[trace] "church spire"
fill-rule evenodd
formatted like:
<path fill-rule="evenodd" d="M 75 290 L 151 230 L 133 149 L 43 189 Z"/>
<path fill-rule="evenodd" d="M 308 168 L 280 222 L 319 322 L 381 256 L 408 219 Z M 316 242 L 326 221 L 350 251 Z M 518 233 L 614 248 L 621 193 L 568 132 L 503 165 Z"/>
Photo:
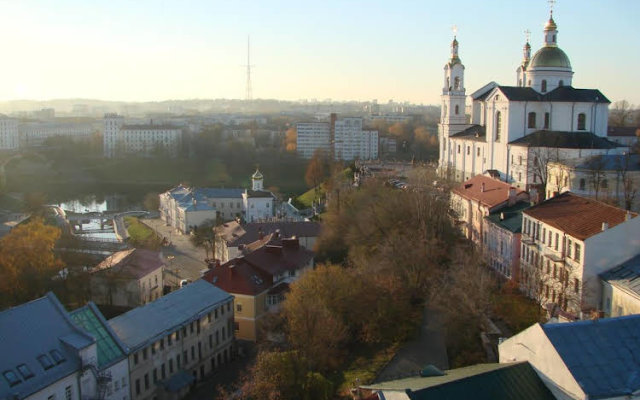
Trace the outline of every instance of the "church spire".
<path fill-rule="evenodd" d="M 553 18 L 553 7 L 556 1 L 557 0 L 548 0 L 550 5 L 550 16 L 544 28 L 545 40 L 545 46 L 557 46 L 557 32 L 558 34 L 557 26 Z"/>
<path fill-rule="evenodd" d="M 527 30 L 525 30 L 526 40 L 525 44 L 523 47 L 523 58 L 522 65 L 525 69 L 528 64 L 530 60 L 531 56 L 531 46 L 529 42 L 530 40 L 530 32 L 527 28 Z"/>
<path fill-rule="evenodd" d="M 458 47 L 459 45 L 456 37 L 457 33 L 457 26 L 454 25 L 452 29 L 454 34 L 454 38 L 451 44 L 451 55 L 450 62 L 449 60 L 450 65 L 454 65 L 459 63 L 461 62 L 458 55 Z"/>

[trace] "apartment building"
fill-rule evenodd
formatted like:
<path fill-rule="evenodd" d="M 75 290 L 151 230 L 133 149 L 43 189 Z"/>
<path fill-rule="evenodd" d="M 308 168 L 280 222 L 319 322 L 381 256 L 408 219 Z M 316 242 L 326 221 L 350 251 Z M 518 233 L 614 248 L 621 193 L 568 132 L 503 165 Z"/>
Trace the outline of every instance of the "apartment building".
<path fill-rule="evenodd" d="M 297 124 L 297 151 L 299 156 L 303 158 L 310 159 L 317 150 L 321 150 L 326 152 L 326 154 L 331 154 L 331 139 L 330 124 L 325 122 L 305 122 Z"/>
<path fill-rule="evenodd" d="M 233 322 L 234 318 L 233 299 L 231 295 L 203 280 L 198 280 L 178 290 L 108 321 L 112 329 L 129 349 L 129 357 L 131 400 L 162 398 L 179 399 L 187 393 L 191 384 L 203 378 L 228 362 L 232 359 L 234 345 Z"/>
<path fill-rule="evenodd" d="M 65 137 L 73 139 L 89 139 L 94 131 L 91 122 L 75 122 L 51 121 L 39 122 L 25 122 L 19 124 L 18 129 L 21 146 L 38 146 L 43 144 L 48 138 L 55 137 Z"/>
<path fill-rule="evenodd" d="M 145 124 L 125 124 L 124 117 L 114 114 L 106 114 L 104 118 L 104 133 L 103 131 L 104 157 L 110 157 L 121 156 L 126 154 L 147 155 L 157 151 L 163 151 L 172 156 L 176 156 L 179 150 L 182 139 L 182 128 L 173 125 L 163 124 L 155 124 L 151 121 Z"/>
<path fill-rule="evenodd" d="M 489 265 L 495 270 L 507 279 L 512 279 L 517 280 L 517 276 L 519 269 L 521 239 L 522 217 L 522 211 L 530 207 L 529 202 L 519 202 L 514 205 L 503 208 L 485 217 L 483 240 L 483 251 Z"/>
<path fill-rule="evenodd" d="M 521 255 L 521 289 L 531 297 L 538 301 L 553 315 L 556 311 L 565 319 L 579 318 L 583 313 L 599 309 L 601 302 L 601 288 L 598 275 L 631 258 L 640 252 L 640 219 L 637 214 L 591 199 L 565 192 L 523 211 Z"/>
<path fill-rule="evenodd" d="M 329 122 L 306 122 L 297 124 L 297 147 L 298 155 L 303 158 L 311 158 L 317 150 L 325 151 L 327 155 L 339 160 L 352 160 L 356 159 L 367 160 L 378 158 L 378 131 L 363 130 L 363 118 L 349 118 L 337 119 L 336 114 L 331 114 Z"/>
<path fill-rule="evenodd" d="M 19 140 L 18 123 L 15 119 L 7 117 L 6 115 L 0 114 L 0 150 L 16 150 L 19 146 Z"/>

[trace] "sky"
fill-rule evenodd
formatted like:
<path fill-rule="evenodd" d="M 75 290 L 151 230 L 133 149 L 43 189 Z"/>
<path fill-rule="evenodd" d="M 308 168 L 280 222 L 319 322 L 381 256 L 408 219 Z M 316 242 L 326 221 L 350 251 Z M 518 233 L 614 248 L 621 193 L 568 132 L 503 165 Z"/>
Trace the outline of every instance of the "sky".
<path fill-rule="evenodd" d="M 245 98 L 246 88 L 247 37 L 251 38 L 252 89 L 254 98 L 292 100 L 304 99 L 369 100 L 438 104 L 443 84 L 443 67 L 449 58 L 452 26 L 456 24 L 468 95 L 492 80 L 504 85 L 516 85 L 516 69 L 521 60 L 526 28 L 530 30 L 533 52 L 540 48 L 543 40 L 542 29 L 549 15 L 549 3 L 544 0 L 448 0 L 357 1 L 199 0 L 166 1 L 160 0 L 0 0 L 0 100 L 75 98 L 130 101 L 149 101 L 177 99 Z M 557 0 L 553 14 L 559 30 L 558 44 L 569 56 L 574 72 L 573 87 L 598 88 L 613 102 L 623 99 L 640 106 L 640 23 L 640 0 Z"/>

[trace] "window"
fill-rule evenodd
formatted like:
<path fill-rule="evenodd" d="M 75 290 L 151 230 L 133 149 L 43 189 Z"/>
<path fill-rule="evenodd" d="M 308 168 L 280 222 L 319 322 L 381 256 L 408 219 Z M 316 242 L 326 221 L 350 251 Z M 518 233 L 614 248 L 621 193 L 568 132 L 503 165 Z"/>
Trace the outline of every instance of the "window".
<path fill-rule="evenodd" d="M 584 113 L 579 113 L 578 116 L 578 130 L 586 130 L 586 114 Z"/>
<path fill-rule="evenodd" d="M 156 351 L 156 343 L 152 343 L 151 348 L 151 354 L 154 355 L 155 355 Z"/>
<path fill-rule="evenodd" d="M 544 125 L 543 129 L 549 129 L 550 121 L 550 113 L 546 112 L 544 115 Z"/>
<path fill-rule="evenodd" d="M 211 313 L 210 311 L 207 315 L 207 322 L 210 323 L 211 323 L 212 318 L 211 317 Z"/>
<path fill-rule="evenodd" d="M 470 146 L 467 146 L 467 155 L 470 155 Z"/>
<path fill-rule="evenodd" d="M 579 289 L 580 283 L 578 278 L 574 278 L 574 289 L 575 293 L 579 293 Z"/>
<path fill-rule="evenodd" d="M 555 235 L 555 250 L 557 251 L 559 247 L 559 235 L 557 232 Z"/>
<path fill-rule="evenodd" d="M 42 367 L 46 370 L 47 370 L 54 366 L 53 362 L 52 362 L 48 356 L 43 354 L 43 355 L 38 356 L 37 358 Z"/>
<path fill-rule="evenodd" d="M 147 358 L 147 353 L 148 355 L 147 348 L 144 348 L 143 351 L 143 359 L 146 360 Z"/>
<path fill-rule="evenodd" d="M 191 347 L 191 359 L 194 360 L 195 358 L 195 347 L 193 344 Z"/>
<path fill-rule="evenodd" d="M 10 386 L 14 386 L 20 383 L 22 381 L 21 380 L 14 371 L 11 370 L 7 370 L 3 372 L 3 375 L 9 384 Z"/>
<path fill-rule="evenodd" d="M 161 378 L 164 380 L 166 377 L 165 365 L 164 362 L 161 366 Z"/>
<path fill-rule="evenodd" d="M 480 148 L 477 148 L 477 155 L 479 158 L 480 154 Z"/>
<path fill-rule="evenodd" d="M 32 371 L 30 370 L 26 364 L 21 364 L 17 366 L 18 373 L 19 372 L 22 376 L 22 378 L 26 380 L 32 378 L 34 375 Z"/>
<path fill-rule="evenodd" d="M 154 384 L 157 383 L 157 368 L 154 368 L 153 371 L 153 382 Z"/>
<path fill-rule="evenodd" d="M 501 112 L 498 111 L 496 114 L 495 123 L 496 124 L 495 131 L 495 141 L 499 141 L 500 140 L 501 128 L 502 120 L 501 116 Z"/>
<path fill-rule="evenodd" d="M 148 390 L 149 388 L 149 377 L 148 373 L 144 375 L 144 382 L 145 390 Z"/>
<path fill-rule="evenodd" d="M 586 183 L 584 178 L 582 178 L 581 180 L 580 178 L 579 185 L 579 189 L 581 190 L 585 190 Z"/>
<path fill-rule="evenodd" d="M 548 246 L 551 247 L 552 243 L 552 233 L 549 229 L 548 240 Z"/>
<path fill-rule="evenodd" d="M 173 334 L 169 334 L 167 337 L 167 345 L 169 348 L 172 344 L 172 340 Z"/>
<path fill-rule="evenodd" d="M 572 244 L 571 240 L 567 239 L 566 246 L 566 255 L 570 257 L 572 253 Z"/>
<path fill-rule="evenodd" d="M 461 148 L 459 144 L 457 147 L 457 153 L 460 154 L 461 150 Z"/>
<path fill-rule="evenodd" d="M 543 92 L 543 93 L 547 91 L 547 82 L 546 80 L 542 80 L 541 85 L 541 92 Z"/>
<path fill-rule="evenodd" d="M 521 165 L 522 165 L 522 163 L 523 159 L 521 155 L 519 155 L 518 158 L 518 164 Z"/>
<path fill-rule="evenodd" d="M 564 84 L 563 80 L 560 80 L 559 83 L 559 87 L 563 87 L 564 85 Z"/>
<path fill-rule="evenodd" d="M 455 114 L 458 115 L 459 113 L 459 106 L 457 105 L 455 105 Z"/>
<path fill-rule="evenodd" d="M 186 364 L 188 361 L 188 353 L 186 349 L 184 352 L 183 350 L 183 355 L 184 363 Z"/>
<path fill-rule="evenodd" d="M 181 363 L 180 356 L 179 353 L 176 357 L 176 365 L 179 370 Z"/>
<path fill-rule="evenodd" d="M 169 373 L 172 374 L 173 374 L 173 359 L 169 359 Z"/>
<path fill-rule="evenodd" d="M 536 126 L 536 113 L 534 112 L 529 112 L 528 115 L 528 128 L 535 128 Z"/>
<path fill-rule="evenodd" d="M 59 364 L 65 361 L 66 360 L 64 357 L 58 350 L 55 349 L 50 351 L 50 354 L 52 358 L 56 364 Z"/>
<path fill-rule="evenodd" d="M 242 304 L 236 304 L 236 312 L 242 312 Z"/>
<path fill-rule="evenodd" d="M 580 261 L 581 255 L 581 245 L 577 243 L 575 245 L 575 251 L 574 258 L 576 261 Z"/>
<path fill-rule="evenodd" d="M 136 395 L 140 395 L 141 390 L 140 387 L 140 380 L 138 379 L 136 379 L 135 386 Z"/>
<path fill-rule="evenodd" d="M 455 77 L 454 80 L 454 88 L 455 90 L 459 90 L 460 86 L 460 79 L 459 77 Z"/>

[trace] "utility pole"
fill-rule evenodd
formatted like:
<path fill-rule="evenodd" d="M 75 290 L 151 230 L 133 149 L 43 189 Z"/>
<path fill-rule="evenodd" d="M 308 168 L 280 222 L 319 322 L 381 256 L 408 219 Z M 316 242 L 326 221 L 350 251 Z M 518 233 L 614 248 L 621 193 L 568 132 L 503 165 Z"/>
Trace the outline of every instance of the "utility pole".
<path fill-rule="evenodd" d="M 247 53 L 246 76 L 246 98 L 247 102 L 252 100 L 252 95 L 251 72 L 251 68 L 252 66 L 250 62 L 250 36 L 248 36 L 247 45 Z"/>

